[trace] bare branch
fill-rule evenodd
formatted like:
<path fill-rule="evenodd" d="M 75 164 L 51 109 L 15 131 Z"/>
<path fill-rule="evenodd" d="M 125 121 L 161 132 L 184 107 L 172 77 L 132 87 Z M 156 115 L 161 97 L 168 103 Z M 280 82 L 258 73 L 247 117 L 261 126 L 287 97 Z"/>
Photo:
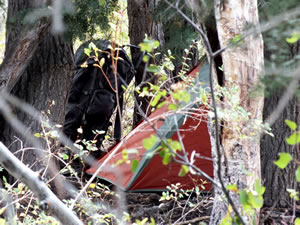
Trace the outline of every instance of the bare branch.
<path fill-rule="evenodd" d="M 56 196 L 46 185 L 41 179 L 38 174 L 34 172 L 27 167 L 12 154 L 1 141 L 0 144 L 0 164 L 13 176 L 18 179 L 30 188 L 39 199 L 40 201 L 40 207 L 42 204 L 44 208 L 49 208 L 51 213 L 63 224 L 68 225 L 81 225 L 83 224 L 72 211 L 61 202 Z"/>
<path fill-rule="evenodd" d="M 299 89 L 300 71 L 300 65 L 291 75 L 293 78 L 287 88 L 284 94 L 279 101 L 277 106 L 271 114 L 265 121 L 271 127 L 276 121 L 285 108 L 289 101 L 294 95 L 297 90 Z"/>

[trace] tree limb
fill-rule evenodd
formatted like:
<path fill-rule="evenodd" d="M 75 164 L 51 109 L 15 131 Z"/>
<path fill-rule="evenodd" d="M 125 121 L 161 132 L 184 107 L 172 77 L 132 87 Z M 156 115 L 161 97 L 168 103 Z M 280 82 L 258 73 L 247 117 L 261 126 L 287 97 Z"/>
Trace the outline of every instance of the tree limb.
<path fill-rule="evenodd" d="M 2 142 L 0 142 L 0 164 L 13 176 L 28 186 L 39 199 L 40 201 L 40 206 L 43 206 L 45 208 L 49 208 L 51 213 L 64 225 L 83 225 L 83 224 L 72 211 L 61 202 L 46 185 L 41 179 L 39 175 L 31 170 L 27 167 L 12 154 Z"/>

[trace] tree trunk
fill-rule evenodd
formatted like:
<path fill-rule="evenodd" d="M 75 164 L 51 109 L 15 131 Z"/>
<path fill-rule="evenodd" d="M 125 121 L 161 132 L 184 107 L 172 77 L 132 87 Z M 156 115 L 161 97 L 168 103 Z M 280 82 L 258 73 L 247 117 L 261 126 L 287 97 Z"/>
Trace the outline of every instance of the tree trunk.
<path fill-rule="evenodd" d="M 49 119 L 57 123 L 62 124 L 64 117 L 65 107 L 67 98 L 67 94 L 71 84 L 73 73 L 73 53 L 71 43 L 65 43 L 61 37 L 55 36 L 47 32 L 41 41 L 31 61 L 11 92 L 14 95 L 20 98 L 34 107 L 44 115 L 47 115 Z M 28 12 L 27 10 L 37 6 L 32 3 L 37 1 L 15 0 L 10 0 L 8 7 L 6 42 L 6 47 L 5 58 L 9 58 L 19 40 L 22 33 L 21 31 L 25 29 L 30 29 L 28 25 L 24 24 L 23 19 L 20 15 Z M 1 141 L 11 149 L 12 153 L 26 147 L 33 147 L 20 134 L 10 127 L 7 122 L 1 129 Z M 19 120 L 23 122 L 28 129 L 27 131 L 20 131 L 25 135 L 31 135 L 34 133 L 41 132 L 41 125 L 23 112 L 17 109 L 14 109 L 15 114 Z M 31 168 L 35 170 L 40 167 L 39 163 L 34 164 L 37 160 L 37 155 L 35 151 L 27 150 L 23 157 L 24 164 L 35 165 Z"/>
<path fill-rule="evenodd" d="M 234 85 L 239 85 L 238 97 L 241 105 L 246 111 L 251 113 L 249 121 L 243 121 L 243 126 L 247 126 L 247 123 L 251 123 L 257 119 L 262 119 L 263 103 L 263 96 L 253 98 L 249 98 L 249 93 L 256 83 L 263 64 L 263 43 L 261 35 L 257 35 L 256 39 L 253 35 L 245 39 L 241 48 L 231 48 L 226 50 L 222 55 L 224 70 L 224 86 L 229 89 Z M 239 189 L 249 188 L 252 191 L 256 180 L 260 178 L 260 155 L 259 134 L 250 138 L 242 138 L 236 126 L 235 121 L 224 121 L 221 136 L 221 141 L 225 159 L 227 159 L 222 161 L 223 168 L 221 168 L 225 185 L 230 184 L 236 184 Z M 217 0 L 215 6 L 215 12 L 218 32 L 221 48 L 225 47 L 237 35 L 241 35 L 246 24 L 257 24 L 258 20 L 257 1 L 237 1 L 233 0 L 223 1 Z M 221 220 L 225 215 L 228 209 L 228 203 L 223 200 L 224 196 L 221 190 L 216 190 L 214 204 L 210 224 L 219 224 Z M 241 207 L 238 195 L 231 195 L 233 201 L 237 208 L 241 211 Z M 249 217 L 246 224 L 252 224 L 254 218 Z M 246 175 L 242 168 L 243 168 L 254 176 Z M 247 136 L 253 131 L 247 130 Z M 224 97 L 224 103 L 228 102 Z"/>
<path fill-rule="evenodd" d="M 288 119 L 295 122 L 299 127 L 300 121 L 300 107 L 299 100 L 295 97 L 289 101 L 284 110 L 271 127 L 274 137 L 268 135 L 264 135 L 261 140 L 261 158 L 262 166 L 261 170 L 262 174 L 262 179 L 266 187 L 266 191 L 264 195 L 264 202 L 265 206 L 270 207 L 274 206 L 278 207 L 287 208 L 293 207 L 292 202 L 292 198 L 290 198 L 287 189 L 297 189 L 297 184 L 295 176 L 296 167 L 295 163 L 291 163 L 286 169 L 282 170 L 277 167 L 273 162 L 278 159 L 278 154 L 282 152 L 287 152 L 291 154 L 295 160 L 300 160 L 300 153 L 297 145 L 288 145 L 285 139 L 292 133 L 289 127 L 285 124 L 284 120 Z M 265 103 L 263 113 L 264 121 L 273 112 L 285 90 L 279 92 L 273 93 L 265 99 Z M 300 46 L 300 40 L 291 48 L 290 59 L 294 57 L 299 52 Z M 269 55 L 267 51 L 266 55 Z"/>
<path fill-rule="evenodd" d="M 158 1 L 156 0 L 128 0 L 128 9 L 129 31 L 129 35 L 131 44 L 137 45 L 144 41 L 145 35 L 159 41 L 161 46 L 164 44 L 164 37 L 162 27 L 162 25 L 154 22 L 151 13 Z M 150 99 L 145 97 L 139 97 L 138 94 L 135 94 L 138 103 L 135 107 L 133 119 L 133 126 L 136 126 L 139 121 L 144 118 L 138 113 L 137 107 L 141 107 L 144 113 L 147 109 L 149 104 Z M 155 83 L 153 73 L 144 73 L 145 65 L 141 65 L 138 69 L 135 78 L 135 84 L 136 86 L 140 85 L 143 81 L 148 80 L 153 83 Z M 140 50 L 135 48 L 131 48 L 131 54 L 134 63 L 139 58 L 140 54 Z M 142 91 L 143 85 L 141 89 Z"/>

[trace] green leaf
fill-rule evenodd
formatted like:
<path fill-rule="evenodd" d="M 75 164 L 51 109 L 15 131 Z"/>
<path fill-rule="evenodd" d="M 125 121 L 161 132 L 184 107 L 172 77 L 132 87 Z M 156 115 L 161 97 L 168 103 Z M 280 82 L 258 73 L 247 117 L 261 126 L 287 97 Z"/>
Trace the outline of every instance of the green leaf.
<path fill-rule="evenodd" d="M 300 132 L 298 131 L 299 132 L 294 132 L 292 135 L 287 138 L 286 139 L 287 143 L 290 145 L 295 145 L 299 143 L 300 143 Z"/>
<path fill-rule="evenodd" d="M 92 42 L 90 42 L 88 46 L 89 49 L 97 49 L 96 45 Z"/>
<path fill-rule="evenodd" d="M 238 192 L 239 191 L 236 184 L 228 184 L 226 187 L 229 191 Z"/>
<path fill-rule="evenodd" d="M 40 138 L 41 136 L 41 134 L 39 133 L 35 133 L 34 136 Z"/>
<path fill-rule="evenodd" d="M 160 66 L 155 65 L 151 64 L 147 69 L 148 72 L 156 73 L 160 73 L 161 71 L 161 70 Z"/>
<path fill-rule="evenodd" d="M 258 195 L 263 195 L 265 191 L 266 188 L 260 184 L 259 178 L 258 180 L 257 178 L 255 185 L 255 191 L 256 191 Z"/>
<path fill-rule="evenodd" d="M 91 49 L 85 48 L 84 51 L 85 54 L 90 57 Z"/>
<path fill-rule="evenodd" d="M 300 225 L 300 218 L 296 218 L 294 225 Z"/>
<path fill-rule="evenodd" d="M 161 102 L 161 103 L 157 105 L 157 109 L 161 108 L 162 107 L 168 103 L 165 101 L 163 102 Z"/>
<path fill-rule="evenodd" d="M 99 4 L 100 6 L 104 6 L 106 1 L 104 0 L 99 0 Z"/>
<path fill-rule="evenodd" d="M 144 55 L 143 58 L 143 62 L 148 62 L 149 60 L 149 56 L 148 55 Z"/>
<path fill-rule="evenodd" d="M 179 172 L 178 176 L 183 177 L 189 172 L 189 170 L 188 166 L 184 165 L 182 165 L 181 168 L 180 172 Z"/>
<path fill-rule="evenodd" d="M 64 153 L 63 155 L 63 159 L 66 160 L 70 159 L 69 158 L 68 154 Z"/>
<path fill-rule="evenodd" d="M 157 141 L 157 137 L 153 135 L 150 136 L 150 137 L 143 140 L 143 147 L 147 150 L 151 150 L 153 148 Z"/>
<path fill-rule="evenodd" d="M 101 58 L 100 63 L 100 67 L 104 67 L 103 66 L 105 62 L 105 58 Z"/>
<path fill-rule="evenodd" d="M 177 108 L 176 104 L 172 103 L 168 106 L 169 111 L 170 110 L 174 110 L 173 111 L 177 110 Z"/>
<path fill-rule="evenodd" d="M 139 161 L 135 159 L 133 161 L 132 159 L 131 166 L 131 170 L 134 174 L 135 173 L 138 167 L 139 163 Z"/>
<path fill-rule="evenodd" d="M 240 192 L 240 201 L 243 207 L 247 205 L 248 200 L 248 196 L 246 192 L 246 190 L 245 192 L 244 190 Z"/>
<path fill-rule="evenodd" d="M 154 99 L 151 101 L 151 106 L 153 106 L 153 107 L 157 105 L 157 104 L 161 98 L 161 96 L 162 95 L 159 94 L 155 95 Z"/>
<path fill-rule="evenodd" d="M 291 37 L 287 38 L 286 37 L 286 42 L 292 44 L 296 43 L 299 39 L 300 41 L 300 32 L 294 32 Z"/>
<path fill-rule="evenodd" d="M 300 182 L 300 166 L 299 166 L 296 171 L 296 181 L 299 182 Z"/>
<path fill-rule="evenodd" d="M 297 128 L 297 124 L 294 122 L 290 120 L 286 119 L 285 122 L 289 128 L 293 131 L 295 131 Z"/>
<path fill-rule="evenodd" d="M 171 156 L 170 152 L 166 152 L 163 157 L 162 164 L 164 165 L 168 165 L 170 162 Z"/>
<path fill-rule="evenodd" d="M 251 192 L 249 193 L 248 194 L 248 201 L 252 206 L 253 208 L 258 209 L 262 207 L 263 205 L 263 198 L 260 196 L 254 196 Z"/>
<path fill-rule="evenodd" d="M 123 150 L 122 152 L 122 156 L 123 160 L 126 160 L 124 161 L 128 160 L 129 156 L 128 155 L 127 150 Z"/>
<path fill-rule="evenodd" d="M 232 43 L 236 44 L 237 43 L 241 40 L 242 35 L 240 34 L 238 35 L 237 35 L 232 39 Z"/>
<path fill-rule="evenodd" d="M 170 147 L 171 147 L 173 151 L 180 150 L 178 151 L 182 150 L 182 146 L 181 146 L 180 142 L 179 142 L 175 140 L 173 140 L 175 141 L 171 140 Z"/>
<path fill-rule="evenodd" d="M 292 156 L 288 153 L 279 153 L 279 159 L 276 161 L 274 161 L 274 164 L 278 166 L 280 169 L 284 169 L 289 163 L 292 159 Z"/>

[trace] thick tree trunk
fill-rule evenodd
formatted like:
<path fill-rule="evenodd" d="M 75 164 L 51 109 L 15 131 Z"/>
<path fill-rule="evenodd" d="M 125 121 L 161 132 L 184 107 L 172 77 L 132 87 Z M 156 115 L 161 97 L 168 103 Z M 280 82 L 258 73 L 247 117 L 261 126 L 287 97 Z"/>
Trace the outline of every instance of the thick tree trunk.
<path fill-rule="evenodd" d="M 128 0 L 128 8 L 129 30 L 129 35 L 131 44 L 137 45 L 144 41 L 145 35 L 159 41 L 161 46 L 164 44 L 164 37 L 162 27 L 162 25 L 154 22 L 151 13 L 158 1 L 156 0 Z M 150 99 L 148 98 L 140 98 L 137 93 L 136 95 L 138 106 L 136 104 L 133 119 L 133 126 L 136 126 L 139 121 L 144 118 L 138 113 L 137 107 L 141 107 L 144 112 L 146 112 Z M 143 81 L 148 80 L 151 82 L 155 83 L 153 74 L 149 73 L 144 73 L 145 65 L 141 65 L 137 71 L 135 78 L 135 84 L 136 86 L 140 85 Z M 133 61 L 135 63 L 141 53 L 139 49 L 131 48 L 131 53 Z"/>
<path fill-rule="evenodd" d="M 62 124 L 64 118 L 64 114 L 68 91 L 70 87 L 73 74 L 73 55 L 71 43 L 66 43 L 59 37 L 47 33 L 41 41 L 31 61 L 11 92 L 13 94 L 33 106 L 43 114 L 48 116 L 51 121 Z M 10 0 L 8 8 L 8 17 L 6 51 L 5 58 L 10 57 L 11 52 L 14 52 L 15 46 L 19 41 L 22 29 L 29 29 L 29 26 L 23 24 L 23 18 L 18 17 L 28 9 L 36 6 L 31 3 L 37 1 L 15 0 Z M 11 149 L 12 153 L 26 147 L 32 147 L 21 135 L 10 127 L 7 122 L 1 129 L 1 141 Z M 15 114 L 19 120 L 23 122 L 28 129 L 27 131 L 22 131 L 23 135 L 30 135 L 41 131 L 41 125 L 23 112 L 14 109 Z M 40 164 L 34 164 L 37 160 L 37 155 L 35 151 L 27 150 L 23 157 L 25 164 L 34 165 L 33 170 L 39 168 Z"/>
<path fill-rule="evenodd" d="M 300 152 L 297 145 L 293 146 L 288 144 L 285 140 L 291 133 L 290 128 L 285 124 L 284 120 L 288 119 L 295 122 L 299 125 L 300 123 L 300 104 L 298 99 L 294 96 L 286 105 L 284 110 L 271 127 L 274 137 L 268 135 L 264 135 L 261 140 L 261 158 L 262 166 L 261 170 L 262 174 L 262 179 L 266 187 L 266 191 L 264 195 L 264 200 L 265 206 L 269 207 L 273 206 L 285 208 L 293 207 L 292 200 L 289 196 L 287 189 L 298 189 L 300 185 L 296 183 L 295 173 L 296 167 L 295 163 L 291 163 L 286 169 L 282 170 L 277 167 L 273 162 L 278 159 L 278 154 L 282 152 L 287 152 L 291 154 L 295 160 L 300 160 Z M 265 99 L 263 114 L 264 120 L 273 112 L 277 105 L 285 90 L 279 92 L 273 93 Z M 300 41 L 291 48 L 290 58 L 293 58 L 300 50 Z M 269 53 L 265 54 L 269 56 Z"/>
<path fill-rule="evenodd" d="M 264 135 L 261 140 L 261 156 L 262 166 L 261 170 L 262 174 L 262 178 L 266 187 L 266 191 L 264 195 L 264 200 L 265 206 L 271 207 L 273 206 L 287 208 L 292 207 L 292 200 L 288 195 L 287 188 L 296 190 L 297 184 L 295 176 L 296 166 L 293 162 L 284 170 L 279 169 L 274 163 L 278 158 L 278 154 L 281 152 L 289 152 L 294 158 L 299 160 L 300 154 L 296 146 L 288 145 L 285 139 L 292 133 L 288 127 L 284 122 L 285 118 L 300 124 L 299 111 L 300 108 L 296 98 L 292 98 L 287 105 L 284 111 L 272 126 L 272 130 L 274 137 L 268 135 Z M 281 96 L 280 94 L 273 94 L 265 99 L 264 118 L 265 119 L 271 114 L 278 104 Z"/>
<path fill-rule="evenodd" d="M 222 53 L 222 57 L 224 68 L 224 86 L 229 89 L 234 85 L 239 85 L 239 91 L 238 96 L 240 100 L 240 104 L 246 111 L 251 113 L 250 121 L 244 121 L 244 126 L 252 122 L 257 119 L 262 119 L 263 103 L 263 96 L 253 98 L 249 98 L 249 93 L 256 83 L 263 64 L 263 43 L 261 35 L 256 36 L 247 37 L 243 44 L 242 48 L 231 48 Z M 224 121 L 224 125 L 221 136 L 221 141 L 226 160 L 222 162 L 222 178 L 225 184 L 235 184 L 241 189 L 247 188 L 251 190 L 253 189 L 256 179 L 260 179 L 260 153 L 259 136 L 248 138 L 242 138 L 234 124 L 234 121 Z M 217 24 L 217 29 L 221 48 L 226 47 L 236 35 L 240 35 L 247 24 L 257 24 L 258 20 L 257 1 L 237 1 L 233 0 L 223 1 L 217 0 L 215 6 L 215 12 Z M 215 199 L 210 224 L 219 224 L 221 219 L 225 216 L 228 208 L 228 203 L 223 200 L 224 196 L 221 190 L 215 190 Z M 233 201 L 239 210 L 241 210 L 238 195 L 232 195 Z M 249 176 L 241 169 L 243 168 L 254 176 Z M 253 218 L 246 218 L 251 225 L 253 221 Z M 248 131 L 247 135 L 255 131 Z M 224 102 L 226 105 L 226 96 Z"/>

